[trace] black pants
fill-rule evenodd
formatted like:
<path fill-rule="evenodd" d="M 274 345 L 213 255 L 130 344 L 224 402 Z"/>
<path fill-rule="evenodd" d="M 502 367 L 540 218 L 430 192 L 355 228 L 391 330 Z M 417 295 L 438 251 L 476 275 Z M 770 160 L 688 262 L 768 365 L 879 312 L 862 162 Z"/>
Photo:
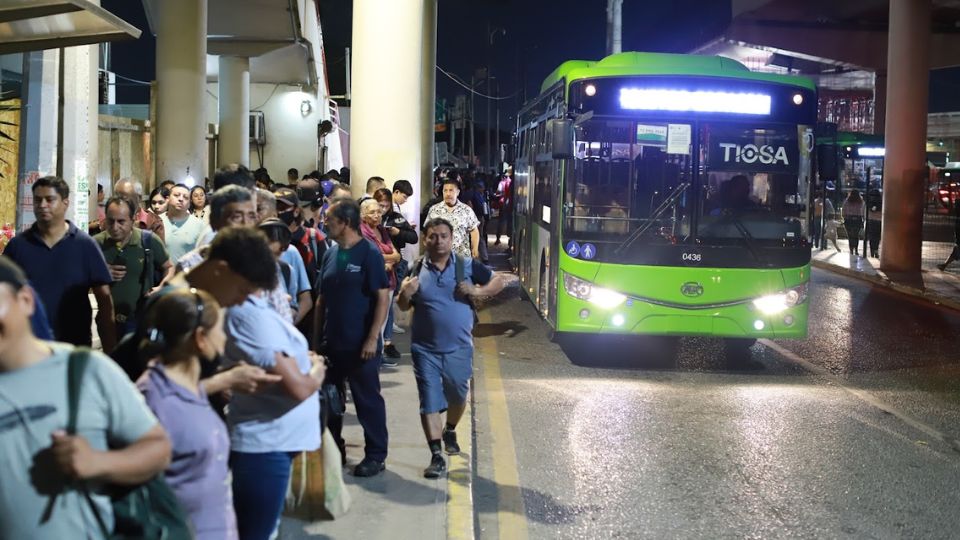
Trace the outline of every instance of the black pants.
<path fill-rule="evenodd" d="M 882 225 L 880 220 L 869 219 L 867 223 L 866 228 L 866 237 L 869 248 L 869 255 L 872 257 L 878 257 L 879 245 L 881 237 L 881 229 Z"/>
<path fill-rule="evenodd" d="M 863 219 L 860 217 L 850 217 L 844 219 L 844 224 L 847 234 L 851 253 L 858 252 L 860 239 L 860 233 L 863 228 Z"/>
<path fill-rule="evenodd" d="M 341 392 L 345 393 L 345 384 L 349 384 L 355 407 L 358 420 L 364 431 L 365 447 L 365 456 L 376 461 L 385 461 L 387 455 L 388 435 L 386 423 L 385 404 L 381 394 L 379 371 L 381 360 L 379 356 L 366 361 L 361 360 L 358 353 L 338 353 L 330 352 L 331 363 L 326 374 L 326 382 L 337 385 Z M 328 427 L 337 444 L 343 444 L 342 434 L 343 416 L 330 415 Z"/>

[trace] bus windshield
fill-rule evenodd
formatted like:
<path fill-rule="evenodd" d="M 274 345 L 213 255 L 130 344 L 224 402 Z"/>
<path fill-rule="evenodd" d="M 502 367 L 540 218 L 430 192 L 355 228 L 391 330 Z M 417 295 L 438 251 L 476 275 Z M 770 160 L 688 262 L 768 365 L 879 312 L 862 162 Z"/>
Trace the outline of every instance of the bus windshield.
<path fill-rule="evenodd" d="M 800 181 L 802 175 L 809 175 L 809 151 L 800 148 L 800 144 L 809 144 L 808 137 L 794 126 L 770 128 L 741 127 L 726 125 L 706 125 L 701 128 L 700 148 L 705 175 L 703 179 L 701 216 L 696 236 L 707 244 L 721 244 L 753 240 L 770 245 L 794 245 L 801 241 L 803 234 L 806 182 Z"/>
<path fill-rule="evenodd" d="M 565 236 L 619 247 L 694 242 L 707 245 L 789 246 L 799 244 L 804 236 L 804 219 L 807 182 L 801 180 L 810 174 L 809 147 L 812 143 L 812 130 L 795 126 L 748 127 L 730 123 L 700 124 L 699 129 L 689 123 L 668 123 L 614 119 L 591 119 L 576 126 L 575 156 L 564 187 L 563 223 Z M 694 179 L 693 153 L 698 152 L 700 179 Z"/>
<path fill-rule="evenodd" d="M 590 120 L 577 126 L 573 170 L 566 183 L 564 197 L 564 228 L 567 233 L 605 243 L 620 243 L 639 230 L 643 231 L 641 242 L 669 243 L 688 237 L 693 199 L 689 193 L 692 171 L 690 124 L 639 123 L 629 120 Z M 668 148 L 668 130 L 685 133 L 686 141 L 673 141 L 673 146 Z"/>

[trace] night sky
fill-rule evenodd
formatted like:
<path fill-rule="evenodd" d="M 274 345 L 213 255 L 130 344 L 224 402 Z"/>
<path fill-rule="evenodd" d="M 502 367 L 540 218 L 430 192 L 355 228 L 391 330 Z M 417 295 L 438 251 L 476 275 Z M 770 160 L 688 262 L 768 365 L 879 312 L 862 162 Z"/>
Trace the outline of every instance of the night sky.
<path fill-rule="evenodd" d="M 468 81 L 475 70 L 489 64 L 493 75 L 500 81 L 500 95 L 518 97 L 501 101 L 501 121 L 509 124 L 524 89 L 528 98 L 535 95 L 544 77 L 563 61 L 571 59 L 599 59 L 605 54 L 606 0 L 439 0 L 438 66 Z M 668 2 L 625 0 L 623 7 L 623 49 L 657 52 L 685 52 L 719 35 L 730 21 L 730 0 L 675 0 Z M 140 0 L 102 0 L 102 6 L 144 31 L 140 40 L 116 43 L 112 48 L 112 69 L 120 75 L 144 81 L 154 79 L 155 39 L 150 33 Z M 321 21 L 331 94 L 343 94 L 345 85 L 344 52 L 350 41 L 352 0 L 321 0 Z M 939 112 L 960 110 L 960 68 L 932 72 L 930 112 Z M 117 94 L 119 103 L 147 103 L 150 93 L 143 86 L 118 80 Z M 454 96 L 466 92 L 442 74 L 437 74 L 437 95 L 452 103 Z M 488 29 L 497 31 L 490 46 Z M 477 108 L 484 106 L 482 99 L 477 99 Z"/>

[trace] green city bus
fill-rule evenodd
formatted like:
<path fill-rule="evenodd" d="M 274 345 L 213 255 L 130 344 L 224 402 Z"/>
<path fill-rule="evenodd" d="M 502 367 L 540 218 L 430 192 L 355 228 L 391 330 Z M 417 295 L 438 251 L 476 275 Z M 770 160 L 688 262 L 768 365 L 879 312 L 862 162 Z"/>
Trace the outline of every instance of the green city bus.
<path fill-rule="evenodd" d="M 566 61 L 547 77 L 538 96 L 520 110 L 516 135 L 514 259 L 524 290 L 558 337 L 575 333 L 726 337 L 730 343 L 751 344 L 757 338 L 802 338 L 806 336 L 811 252 L 810 238 L 811 164 L 817 109 L 816 85 L 804 78 L 752 72 L 738 62 L 722 57 L 626 52 L 595 61 Z"/>

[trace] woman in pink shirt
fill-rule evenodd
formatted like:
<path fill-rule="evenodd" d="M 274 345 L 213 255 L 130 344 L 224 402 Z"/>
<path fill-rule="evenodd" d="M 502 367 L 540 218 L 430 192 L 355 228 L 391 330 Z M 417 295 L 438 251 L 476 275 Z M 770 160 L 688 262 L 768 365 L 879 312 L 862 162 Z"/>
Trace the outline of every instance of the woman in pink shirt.
<path fill-rule="evenodd" d="M 382 224 L 382 210 L 379 203 L 372 197 L 361 202 L 361 235 L 378 246 L 384 258 L 386 271 L 388 276 L 391 291 L 396 290 L 397 280 L 394 265 L 401 260 L 401 255 L 395 248 L 386 229 Z M 389 367 L 396 366 L 396 359 L 401 356 L 392 343 L 392 331 L 384 334 L 384 351 L 385 355 L 384 364 Z M 391 302 L 388 313 L 392 313 L 394 298 L 391 293 Z M 390 325 L 392 330 L 392 318 L 390 316 L 384 325 Z"/>

